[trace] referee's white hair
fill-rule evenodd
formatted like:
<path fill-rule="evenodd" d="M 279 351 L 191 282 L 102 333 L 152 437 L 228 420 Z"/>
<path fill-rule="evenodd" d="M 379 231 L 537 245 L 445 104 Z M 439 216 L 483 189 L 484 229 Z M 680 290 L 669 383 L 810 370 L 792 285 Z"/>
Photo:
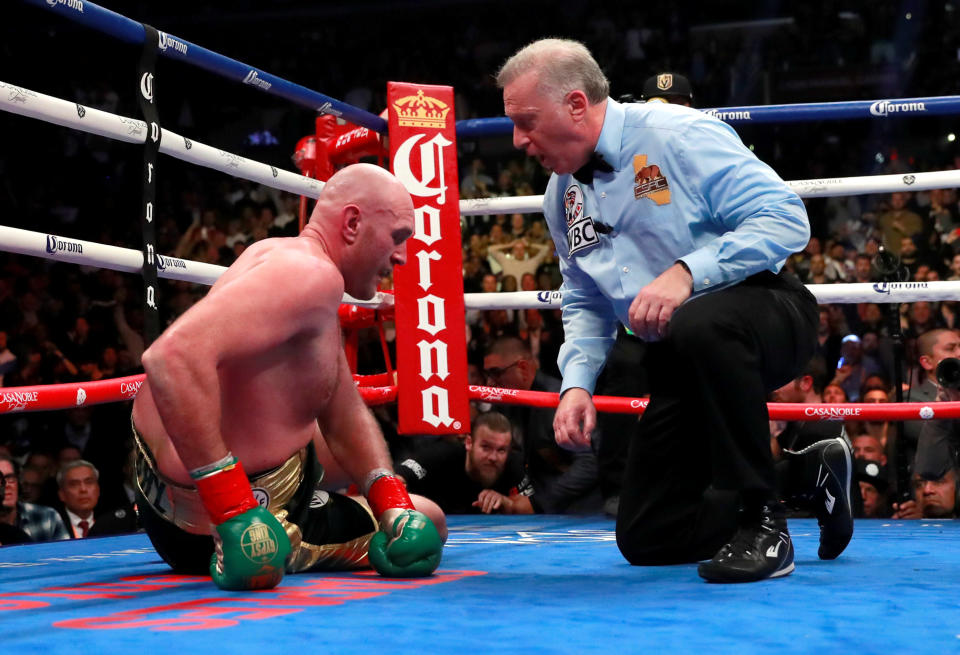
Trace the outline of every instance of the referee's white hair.
<path fill-rule="evenodd" d="M 539 74 L 539 87 L 541 92 L 554 97 L 559 101 L 571 91 L 579 89 L 584 92 L 591 104 L 600 103 L 609 96 L 610 87 L 609 82 L 590 52 L 583 43 L 569 39 L 548 38 L 535 41 L 522 48 L 508 59 L 503 65 L 497 75 L 496 81 L 499 88 L 503 88 L 527 72 L 535 69 Z"/>

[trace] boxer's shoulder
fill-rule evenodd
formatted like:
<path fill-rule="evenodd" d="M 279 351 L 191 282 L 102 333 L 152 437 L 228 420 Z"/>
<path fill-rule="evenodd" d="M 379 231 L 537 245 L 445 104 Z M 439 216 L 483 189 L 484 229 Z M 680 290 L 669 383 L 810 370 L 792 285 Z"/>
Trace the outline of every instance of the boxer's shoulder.
<path fill-rule="evenodd" d="M 230 268 L 224 276 L 227 280 L 242 276 L 254 276 L 265 280 L 272 285 L 273 294 L 288 292 L 304 298 L 313 298 L 321 304 L 338 304 L 343 294 L 343 278 L 338 268 L 318 245 L 310 240 L 299 238 L 274 238 L 258 242 L 246 250 Z"/>

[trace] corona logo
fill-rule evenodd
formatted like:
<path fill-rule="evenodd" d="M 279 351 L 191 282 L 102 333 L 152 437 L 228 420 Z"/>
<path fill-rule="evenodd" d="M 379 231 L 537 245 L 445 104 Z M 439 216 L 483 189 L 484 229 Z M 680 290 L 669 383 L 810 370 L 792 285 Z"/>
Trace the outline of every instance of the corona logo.
<path fill-rule="evenodd" d="M 47 235 L 45 251 L 50 255 L 60 252 L 83 254 L 83 245 L 80 243 L 59 238 L 53 235 Z"/>
<path fill-rule="evenodd" d="M 704 113 L 723 121 L 732 120 L 752 120 L 751 115 L 749 111 L 723 111 L 715 109 L 705 110 Z"/>
<path fill-rule="evenodd" d="M 82 0 L 46 0 L 46 4 L 51 7 L 54 7 L 58 5 L 62 5 L 69 9 L 77 11 L 80 13 L 84 13 L 84 6 Z"/>
<path fill-rule="evenodd" d="M 896 113 L 916 113 L 927 112 L 924 102 L 896 102 L 888 100 L 880 100 L 871 104 L 869 110 L 871 115 L 875 116 L 884 117 Z"/>
<path fill-rule="evenodd" d="M 153 82 L 154 76 L 150 73 L 144 73 L 141 78 L 140 85 L 141 94 L 146 100 L 152 103 L 153 99 Z"/>
<path fill-rule="evenodd" d="M 538 291 L 536 297 L 539 302 L 549 304 L 559 304 L 562 299 L 562 295 L 560 291 Z"/>
<path fill-rule="evenodd" d="M 413 148 L 425 135 L 417 134 L 406 140 L 396 151 L 395 175 L 403 182 L 407 190 L 413 195 L 425 198 L 437 196 L 439 205 L 445 204 L 447 187 L 445 180 L 444 149 L 453 143 L 439 133 L 421 145 L 419 151 L 421 163 L 419 174 L 415 173 L 411 167 Z M 439 218 L 439 210 L 431 208 L 423 210 L 428 213 L 433 213 L 435 218 Z M 429 186 L 435 179 L 438 186 Z"/>
<path fill-rule="evenodd" d="M 441 129 L 445 127 L 447 118 L 450 108 L 447 104 L 437 99 L 424 95 L 423 90 L 419 90 L 415 96 L 405 96 L 394 102 L 394 108 L 398 115 L 398 122 L 400 126 L 415 127 L 423 127 Z"/>
<path fill-rule="evenodd" d="M 258 71 L 251 69 L 247 74 L 242 81 L 243 84 L 246 84 L 260 88 L 264 90 L 268 90 L 272 87 L 271 83 L 259 77 Z"/>
<path fill-rule="evenodd" d="M 185 261 L 178 258 L 168 256 L 156 255 L 157 263 L 157 268 L 162 271 L 168 268 L 177 268 L 186 270 L 187 266 Z"/>
<path fill-rule="evenodd" d="M 408 264 L 397 273 L 398 353 L 402 348 L 405 353 L 398 362 L 401 433 L 458 434 L 469 420 L 469 404 L 464 390 L 467 381 L 461 372 L 466 365 L 455 366 L 450 363 L 465 361 L 463 307 L 455 298 L 462 298 L 462 269 L 460 254 L 454 128 L 452 122 L 453 106 L 452 89 L 390 83 L 389 90 L 391 157 L 394 174 L 411 195 L 414 207 L 414 231 L 406 245 Z"/>
<path fill-rule="evenodd" d="M 171 49 L 184 55 L 187 55 L 188 47 L 186 43 L 164 32 L 160 31 L 158 33 L 158 47 L 161 51 L 165 51 Z"/>

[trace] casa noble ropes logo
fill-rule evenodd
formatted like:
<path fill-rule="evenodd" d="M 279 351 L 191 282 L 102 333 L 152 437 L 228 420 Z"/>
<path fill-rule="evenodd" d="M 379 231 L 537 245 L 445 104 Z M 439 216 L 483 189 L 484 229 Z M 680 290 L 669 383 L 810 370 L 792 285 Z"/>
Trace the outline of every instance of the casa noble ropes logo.
<path fill-rule="evenodd" d="M 12 412 L 22 410 L 39 401 L 39 392 L 35 391 L 31 391 L 27 392 L 23 391 L 0 392 L 0 412 Z"/>
<path fill-rule="evenodd" d="M 120 382 L 120 393 L 126 398 L 131 399 L 135 397 L 139 391 L 143 383 L 143 379 L 135 380 L 131 382 Z"/>
<path fill-rule="evenodd" d="M 862 413 L 862 408 L 837 407 L 826 405 L 820 406 L 812 406 L 804 408 L 804 415 L 810 418 L 817 418 L 821 420 L 843 420 L 860 417 Z"/>
<path fill-rule="evenodd" d="M 389 83 L 387 104 L 391 107 L 390 128 L 394 174 L 404 185 L 414 201 L 414 233 L 407 243 L 408 264 L 397 270 L 396 282 L 397 314 L 398 328 L 398 351 L 410 366 L 398 364 L 400 375 L 400 427 L 402 433 L 426 430 L 430 434 L 458 433 L 469 423 L 469 407 L 466 393 L 464 327 L 463 295 L 459 239 L 459 218 L 451 88 L 429 86 L 430 96 L 424 89 L 401 83 Z M 449 365 L 462 360 L 463 368 Z M 434 96 L 445 95 L 449 100 Z"/>

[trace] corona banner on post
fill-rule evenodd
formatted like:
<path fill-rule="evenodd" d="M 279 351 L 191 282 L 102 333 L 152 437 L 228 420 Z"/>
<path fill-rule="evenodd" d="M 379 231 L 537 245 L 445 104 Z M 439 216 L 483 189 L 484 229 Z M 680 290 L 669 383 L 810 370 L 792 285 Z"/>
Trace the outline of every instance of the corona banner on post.
<path fill-rule="evenodd" d="M 396 313 L 399 432 L 403 434 L 454 434 L 470 432 L 463 290 L 456 138 L 452 87 L 389 82 L 388 87 L 390 154 L 392 171 L 411 194 L 415 210 L 415 232 L 407 242 L 407 263 L 394 271 Z"/>

